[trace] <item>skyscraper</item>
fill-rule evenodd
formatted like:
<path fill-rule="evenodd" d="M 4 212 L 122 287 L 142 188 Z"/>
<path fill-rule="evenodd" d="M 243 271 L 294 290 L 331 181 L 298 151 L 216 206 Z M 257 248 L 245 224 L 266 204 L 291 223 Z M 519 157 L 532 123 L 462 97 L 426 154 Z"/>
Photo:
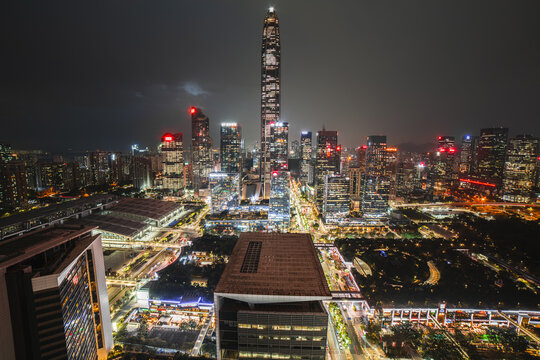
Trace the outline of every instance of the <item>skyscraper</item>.
<path fill-rule="evenodd" d="M 302 131 L 301 134 L 300 149 L 301 147 L 301 178 L 304 182 L 308 183 L 312 183 L 313 179 L 312 160 L 312 153 L 313 149 L 312 144 L 312 133 L 309 131 Z"/>
<path fill-rule="evenodd" d="M 270 227 L 275 230 L 287 230 L 290 224 L 290 190 L 289 186 L 290 180 L 290 171 L 273 171 L 272 173 L 270 197 L 269 203 L 268 220 Z"/>
<path fill-rule="evenodd" d="M 107 359 L 107 352 L 113 347 L 113 342 L 102 247 L 100 234 L 92 234 L 93 227 L 60 225 L 49 227 L 31 232 L 25 235 L 4 240 L 0 244 L 0 339 L 1 359 Z"/>
<path fill-rule="evenodd" d="M 264 21 L 261 54 L 261 160 L 260 168 L 261 180 L 264 185 L 264 197 L 268 198 L 270 189 L 271 159 L 271 125 L 280 121 L 280 48 L 279 20 L 273 8 L 270 8 L 266 14 Z"/>
<path fill-rule="evenodd" d="M 270 157 L 271 167 L 271 171 L 280 171 L 288 169 L 288 134 L 289 128 L 287 122 L 275 122 L 270 126 L 271 132 Z"/>
<path fill-rule="evenodd" d="M 191 106 L 190 111 L 192 123 L 192 153 L 193 175 L 193 185 L 197 195 L 198 190 L 208 186 L 208 176 L 213 170 L 212 154 L 211 153 L 212 142 L 209 129 L 209 118 L 203 113 L 201 109 Z"/>
<path fill-rule="evenodd" d="M 235 123 L 221 123 L 220 150 L 220 154 L 221 172 L 226 173 L 241 173 L 242 168 L 241 165 L 242 161 L 241 144 L 241 126 Z"/>
<path fill-rule="evenodd" d="M 502 181 L 505 162 L 508 134 L 508 128 L 487 128 L 481 130 L 478 147 L 477 174 L 482 180 L 492 182 L 499 186 Z"/>
<path fill-rule="evenodd" d="M 317 132 L 317 147 L 315 172 L 316 182 L 316 198 L 318 209 L 322 211 L 322 207 L 324 198 L 324 176 L 328 174 L 338 174 L 340 170 L 340 158 L 341 148 L 338 144 L 338 135 L 337 131 L 331 131 L 322 129 L 322 130 Z"/>
<path fill-rule="evenodd" d="M 462 137 L 459 165 L 459 174 L 469 174 L 472 172 L 473 158 L 473 137 L 468 134 Z"/>
<path fill-rule="evenodd" d="M 367 140 L 366 159 L 366 164 L 365 173 L 363 181 L 362 202 L 362 211 L 365 218 L 383 218 L 387 216 L 388 212 L 389 188 L 389 177 L 387 173 L 387 143 L 386 136 L 369 136 Z"/>
<path fill-rule="evenodd" d="M 170 192 L 177 192 L 184 188 L 184 177 L 183 172 L 184 166 L 182 133 L 173 134 L 167 133 L 162 136 L 161 143 L 161 149 L 163 169 L 163 189 Z"/>
<path fill-rule="evenodd" d="M 323 213 L 325 223 L 336 223 L 345 218 L 349 213 L 350 204 L 349 187 L 349 178 L 339 175 L 330 174 L 325 176 L 324 194 Z"/>
<path fill-rule="evenodd" d="M 453 136 L 438 136 L 438 147 L 433 153 L 433 186 L 435 190 L 443 193 L 450 188 L 454 180 L 457 180 L 455 168 L 456 164 L 457 148 L 456 150 L 455 139 Z"/>
<path fill-rule="evenodd" d="M 535 171 L 538 152 L 539 139 L 528 135 L 519 135 L 509 140 L 504 172 L 503 187 L 503 200 L 511 202 L 529 202 L 531 199 L 531 194 L 532 190 L 535 185 Z"/>

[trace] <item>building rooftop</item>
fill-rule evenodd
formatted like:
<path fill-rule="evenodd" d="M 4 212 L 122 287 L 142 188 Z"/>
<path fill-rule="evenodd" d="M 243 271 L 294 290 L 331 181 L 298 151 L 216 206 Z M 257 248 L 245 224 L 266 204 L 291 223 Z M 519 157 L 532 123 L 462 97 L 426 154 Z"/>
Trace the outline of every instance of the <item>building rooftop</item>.
<path fill-rule="evenodd" d="M 63 202 L 58 204 L 54 204 L 41 208 L 25 212 L 12 215 L 4 218 L 0 218 L 0 228 L 22 222 L 29 221 L 33 219 L 46 217 L 55 216 L 59 213 L 64 212 L 67 214 L 71 208 L 91 208 L 100 203 L 109 203 L 115 199 L 115 195 L 104 195 L 101 194 L 92 196 L 80 198 Z"/>
<path fill-rule="evenodd" d="M 147 198 L 128 198 L 122 200 L 116 205 L 111 210 L 140 216 L 156 220 L 160 220 L 168 215 L 172 212 L 183 206 L 178 203 L 151 199 Z"/>
<path fill-rule="evenodd" d="M 33 231 L 21 236 L 11 238 L 0 242 L 0 267 L 8 267 L 52 248 L 58 246 L 76 238 L 83 236 L 88 236 L 95 227 L 84 226 L 80 225 L 56 225 Z"/>
<path fill-rule="evenodd" d="M 331 294 L 310 235 L 293 233 L 288 234 L 278 233 L 242 233 L 234 249 L 224 272 L 216 288 L 215 293 L 230 294 L 241 294 L 287 296 L 299 296 L 330 297 Z"/>
<path fill-rule="evenodd" d="M 94 214 L 77 220 L 76 223 L 79 224 L 97 227 L 102 231 L 117 234 L 128 237 L 133 237 L 151 226 L 146 223 L 129 219 L 125 219 L 120 217 L 104 214 Z"/>

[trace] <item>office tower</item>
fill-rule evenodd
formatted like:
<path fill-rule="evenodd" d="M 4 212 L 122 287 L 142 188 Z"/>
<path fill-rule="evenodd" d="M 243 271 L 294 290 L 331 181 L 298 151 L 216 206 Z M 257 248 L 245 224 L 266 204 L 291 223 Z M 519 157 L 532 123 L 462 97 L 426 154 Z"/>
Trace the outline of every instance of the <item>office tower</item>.
<path fill-rule="evenodd" d="M 107 359 L 107 353 L 113 346 L 111 323 L 100 234 L 92 235 L 92 227 L 60 225 L 48 227 L 17 237 L 5 240 L 0 243 L 0 339 L 0 348 L 4 359 Z"/>
<path fill-rule="evenodd" d="M 356 155 L 358 167 L 360 168 L 361 172 L 365 172 L 366 160 L 367 145 L 361 145 L 363 146 L 359 146 L 356 150 Z"/>
<path fill-rule="evenodd" d="M 280 171 L 288 169 L 288 122 L 274 122 L 270 127 L 271 134 L 270 153 L 271 171 Z"/>
<path fill-rule="evenodd" d="M 300 159 L 301 157 L 301 153 L 300 142 L 297 140 L 293 140 L 291 144 L 290 155 L 289 157 L 295 159 Z"/>
<path fill-rule="evenodd" d="M 369 218 L 383 218 L 387 216 L 388 212 L 389 188 L 389 178 L 387 174 L 387 147 L 386 136 L 370 136 L 367 138 L 366 161 L 365 173 L 363 181 L 362 202 L 362 209 L 364 217 Z"/>
<path fill-rule="evenodd" d="M 457 179 L 456 175 L 457 173 L 456 169 L 457 153 L 455 142 L 455 138 L 452 136 L 438 136 L 438 147 L 433 153 L 433 175 L 432 173 L 434 190 L 443 193 L 449 189 Z"/>
<path fill-rule="evenodd" d="M 15 160 L 9 160 L 9 155 L 4 158 L 9 161 L 4 163 L 5 162 L 0 161 L 0 209 L 5 210 L 9 210 L 24 206 L 27 204 L 28 194 L 26 174 L 26 169 L 23 162 Z"/>
<path fill-rule="evenodd" d="M 209 119 L 199 108 L 191 107 L 190 111 L 192 122 L 192 147 L 191 151 L 193 168 L 193 185 L 197 195 L 199 189 L 207 187 L 208 183 L 208 176 L 213 170 L 212 150 L 211 152 L 212 143 L 209 130 Z"/>
<path fill-rule="evenodd" d="M 360 198 L 362 188 L 361 184 L 362 178 L 362 173 L 360 167 L 356 166 L 353 166 L 349 167 L 348 175 L 349 179 L 349 195 L 352 199 L 356 200 Z"/>
<path fill-rule="evenodd" d="M 280 63 L 281 65 L 280 46 L 279 21 L 273 8 L 270 8 L 266 14 L 264 22 L 263 31 L 261 53 L 261 125 L 260 162 L 259 169 L 264 189 L 264 197 L 268 199 L 270 190 L 271 160 L 271 146 L 272 140 L 271 129 L 271 125 L 280 121 Z"/>
<path fill-rule="evenodd" d="M 324 196 L 323 209 L 324 222 L 329 224 L 336 223 L 343 221 L 345 217 L 349 214 L 350 205 L 349 186 L 349 178 L 341 175 L 328 174 L 330 175 L 325 175 Z"/>
<path fill-rule="evenodd" d="M 209 183 L 211 198 L 211 209 L 212 213 L 219 213 L 228 210 L 238 210 L 240 203 L 240 177 L 239 173 L 225 173 L 222 172 L 218 173 L 209 173 Z"/>
<path fill-rule="evenodd" d="M 176 193 L 184 189 L 184 177 L 183 173 L 184 167 L 182 133 L 173 134 L 167 133 L 161 137 L 161 147 L 160 149 L 162 157 L 162 164 L 163 168 L 162 177 L 163 184 L 162 185 L 163 189 L 169 192 Z"/>
<path fill-rule="evenodd" d="M 313 243 L 309 234 L 247 233 L 241 233 L 214 294 L 216 317 L 217 360 L 256 358 L 289 359 L 325 359 L 328 327 L 328 316 L 321 302 L 332 298 Z"/>
<path fill-rule="evenodd" d="M 315 171 L 316 191 L 316 196 L 317 206 L 321 211 L 324 198 L 324 176 L 328 174 L 338 174 L 340 171 L 340 158 L 341 148 L 338 144 L 338 135 L 337 131 L 331 131 L 323 129 L 323 130 L 317 132 L 317 146 Z"/>
<path fill-rule="evenodd" d="M 519 135 L 509 140 L 505 165 L 503 183 L 503 200 L 511 202 L 527 202 L 531 201 L 532 190 L 535 185 L 535 171 L 538 152 L 539 139 L 528 135 Z"/>
<path fill-rule="evenodd" d="M 459 173 L 465 175 L 472 173 L 473 159 L 473 137 L 468 134 L 464 136 L 463 135 L 462 140 L 460 153 L 459 160 Z"/>
<path fill-rule="evenodd" d="M 271 187 L 269 203 L 268 220 L 270 228 L 283 231 L 287 230 L 290 224 L 290 171 L 272 171 Z"/>
<path fill-rule="evenodd" d="M 241 135 L 241 126 L 235 123 L 221 123 L 220 150 L 220 154 L 221 172 L 226 173 L 242 173 L 242 159 L 241 146 L 242 142 Z"/>
<path fill-rule="evenodd" d="M 312 143 L 312 133 L 309 131 L 302 131 L 301 134 L 300 149 L 301 155 L 301 180 L 305 183 L 313 183 L 312 155 L 313 150 Z"/>
<path fill-rule="evenodd" d="M 502 181 L 505 162 L 508 134 L 508 128 L 488 128 L 484 129 L 481 129 L 478 146 L 477 174 L 483 181 L 492 182 L 498 186 L 500 185 Z"/>

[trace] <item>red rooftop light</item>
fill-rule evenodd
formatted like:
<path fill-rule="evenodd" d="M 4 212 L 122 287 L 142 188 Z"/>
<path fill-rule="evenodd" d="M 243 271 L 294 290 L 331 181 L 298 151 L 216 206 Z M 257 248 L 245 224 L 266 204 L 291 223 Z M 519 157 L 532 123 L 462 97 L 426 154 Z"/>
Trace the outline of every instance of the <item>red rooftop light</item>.
<path fill-rule="evenodd" d="M 190 114 L 195 114 L 196 110 L 196 108 L 195 107 L 191 107 L 190 110 Z"/>

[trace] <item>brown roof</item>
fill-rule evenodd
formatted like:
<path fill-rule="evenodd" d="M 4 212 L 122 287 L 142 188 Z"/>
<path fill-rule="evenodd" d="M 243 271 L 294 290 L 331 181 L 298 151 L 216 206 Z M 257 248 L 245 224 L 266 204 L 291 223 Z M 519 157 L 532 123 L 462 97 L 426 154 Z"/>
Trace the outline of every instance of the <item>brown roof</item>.
<path fill-rule="evenodd" d="M 331 296 L 326 280 L 310 235 L 294 233 L 289 234 L 277 233 L 242 233 L 234 249 L 224 272 L 216 288 L 215 293 L 267 295 L 296 296 Z"/>

